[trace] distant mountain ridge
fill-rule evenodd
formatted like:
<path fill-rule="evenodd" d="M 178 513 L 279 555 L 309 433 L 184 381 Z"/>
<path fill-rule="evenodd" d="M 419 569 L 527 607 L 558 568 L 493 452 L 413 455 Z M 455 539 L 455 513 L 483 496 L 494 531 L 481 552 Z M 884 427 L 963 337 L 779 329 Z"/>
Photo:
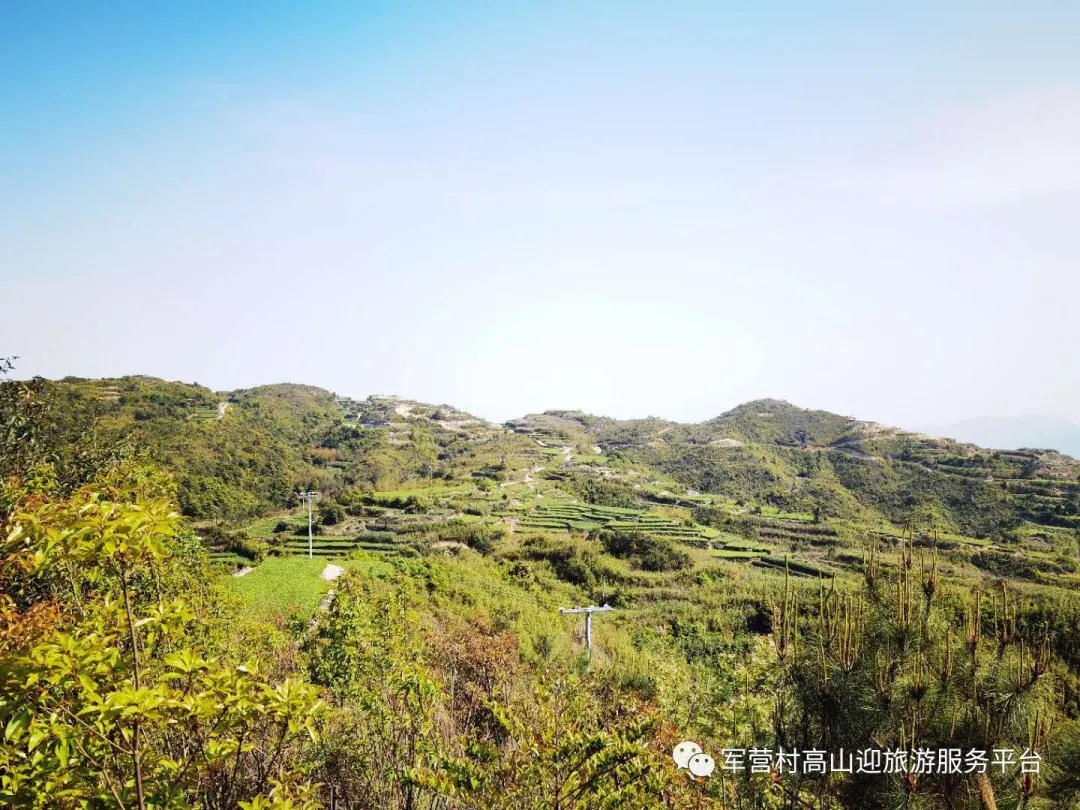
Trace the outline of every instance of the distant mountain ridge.
<path fill-rule="evenodd" d="M 944 440 L 991 450 L 1036 450 L 1053 452 L 1080 460 L 1080 426 L 1063 417 L 973 418 L 944 427 L 936 426 L 907 429 L 820 410 L 803 409 L 784 400 L 766 398 L 743 403 L 717 416 L 699 423 L 680 423 L 656 417 L 621 420 L 589 414 L 576 410 L 554 409 L 508 421 L 507 426 L 529 420 L 581 420 L 590 425 L 615 424 L 642 426 L 652 424 L 667 428 L 724 434 L 713 439 L 748 442 L 775 442 L 786 445 L 809 444 L 824 445 L 873 436 L 905 436 L 920 440 Z"/>
<path fill-rule="evenodd" d="M 622 420 L 571 410 L 550 410 L 495 425 L 449 405 L 433 405 L 388 395 L 357 400 L 311 386 L 283 384 L 226 392 L 145 377 L 104 380 L 65 379 L 57 384 L 64 414 L 143 451 L 176 475 L 182 508 L 191 517 L 239 519 L 283 507 L 298 488 L 315 488 L 334 496 L 366 490 L 395 490 L 407 486 L 471 486 L 480 481 L 498 485 L 540 475 L 573 497 L 620 506 L 683 501 L 707 494 L 749 509 L 758 506 L 833 519 L 902 524 L 911 520 L 977 536 L 999 535 L 1025 523 L 1080 531 L 1080 462 L 1051 450 L 996 451 L 769 399 L 747 402 L 702 423 L 686 424 L 654 417 Z"/>
<path fill-rule="evenodd" d="M 1020 417 L 986 417 L 966 419 L 946 426 L 923 427 L 922 432 L 988 448 L 1012 450 L 1026 448 L 1052 449 L 1074 458 L 1080 458 L 1080 426 L 1065 417 L 1024 416 Z"/>

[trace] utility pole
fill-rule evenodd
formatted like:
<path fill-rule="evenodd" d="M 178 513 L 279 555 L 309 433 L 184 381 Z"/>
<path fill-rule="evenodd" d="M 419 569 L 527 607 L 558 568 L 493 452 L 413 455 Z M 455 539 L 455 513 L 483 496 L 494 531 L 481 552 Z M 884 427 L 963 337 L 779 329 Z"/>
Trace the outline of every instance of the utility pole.
<path fill-rule="evenodd" d="M 309 521 L 308 520 L 309 548 L 309 560 L 313 558 L 313 540 L 312 517 L 312 507 L 314 499 L 317 495 L 317 491 L 305 491 L 299 493 L 299 497 L 307 504 Z"/>
<path fill-rule="evenodd" d="M 613 611 L 615 609 L 607 604 L 600 606 L 596 606 L 565 608 L 559 608 L 559 613 L 563 615 L 572 614 L 585 614 L 585 623 L 586 645 L 588 654 L 591 659 L 592 623 L 592 613 Z"/>

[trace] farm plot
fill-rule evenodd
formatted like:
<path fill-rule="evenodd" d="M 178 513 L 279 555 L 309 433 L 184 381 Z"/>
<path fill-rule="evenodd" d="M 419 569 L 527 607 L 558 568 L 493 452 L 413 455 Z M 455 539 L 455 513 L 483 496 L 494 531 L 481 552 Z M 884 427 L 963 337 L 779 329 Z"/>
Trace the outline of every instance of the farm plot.
<path fill-rule="evenodd" d="M 278 557 L 306 557 L 308 553 L 308 538 L 306 533 L 288 536 L 283 543 L 273 540 L 251 539 L 237 546 L 209 549 L 210 565 L 220 570 L 228 571 L 259 564 L 266 559 Z M 312 557 L 323 559 L 343 559 L 358 551 L 381 552 L 412 551 L 397 534 L 387 531 L 367 531 L 352 535 L 317 535 L 312 538 Z"/>
<path fill-rule="evenodd" d="M 218 549 L 211 549 L 208 554 L 211 566 L 227 570 L 235 570 L 254 564 L 252 559 L 234 551 Z"/>
<path fill-rule="evenodd" d="M 724 548 L 722 549 L 714 549 L 709 552 L 710 556 L 723 559 L 738 560 L 753 560 L 761 558 L 765 552 L 749 550 L 740 550 Z"/>
<path fill-rule="evenodd" d="M 282 530 L 278 527 L 285 523 L 289 530 L 298 533 L 302 530 L 306 535 L 307 525 L 307 513 L 299 513 L 259 518 L 244 526 L 244 533 L 253 538 L 267 538 Z"/>
<path fill-rule="evenodd" d="M 312 556 L 321 558 L 344 557 L 355 550 L 380 551 L 390 552 L 399 549 L 398 536 L 391 532 L 364 532 L 354 536 L 343 535 L 337 536 L 317 536 L 312 539 Z M 306 556 L 308 552 L 308 538 L 306 534 L 291 536 L 284 542 L 283 553 L 289 556 Z"/>
<path fill-rule="evenodd" d="M 835 529 L 825 526 L 809 525 L 801 521 L 794 521 L 763 518 L 755 521 L 760 537 L 767 542 L 779 542 L 793 544 L 801 541 L 808 542 L 813 545 L 836 545 L 838 538 L 838 533 Z"/>
<path fill-rule="evenodd" d="M 201 406 L 195 408 L 188 414 L 187 419 L 192 422 L 206 423 L 216 421 L 219 417 L 218 407 L 212 406 Z"/>
<path fill-rule="evenodd" d="M 254 571 L 242 578 L 224 577 L 224 583 L 227 588 L 242 598 L 247 613 L 267 617 L 295 613 L 304 619 L 310 616 L 329 587 L 328 583 L 319 576 L 326 562 L 315 560 L 278 558 L 268 560 L 256 567 Z"/>
<path fill-rule="evenodd" d="M 924 546 L 935 545 L 945 548 L 952 544 L 957 544 L 983 548 L 995 547 L 991 540 L 987 539 L 954 534 L 947 532 L 940 532 L 933 534 L 926 532 L 918 532 L 915 537 L 916 545 Z M 893 545 L 898 544 L 907 537 L 901 530 L 889 531 L 872 530 L 868 533 L 878 540 Z"/>
<path fill-rule="evenodd" d="M 714 530 L 695 525 L 688 526 L 676 519 L 647 513 L 639 510 L 583 504 L 564 504 L 539 505 L 518 522 L 518 531 L 538 530 L 543 531 L 592 531 L 602 529 L 643 532 L 650 535 L 686 541 L 708 540 L 719 534 Z"/>

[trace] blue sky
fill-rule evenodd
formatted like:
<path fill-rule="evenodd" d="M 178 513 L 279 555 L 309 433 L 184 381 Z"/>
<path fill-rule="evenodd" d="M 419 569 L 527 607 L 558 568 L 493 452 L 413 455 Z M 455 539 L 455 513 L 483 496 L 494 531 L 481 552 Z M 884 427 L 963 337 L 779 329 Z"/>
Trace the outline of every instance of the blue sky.
<path fill-rule="evenodd" d="M 226 389 L 276 381 L 308 382 L 355 396 L 384 392 L 458 405 L 494 420 L 551 407 L 575 407 L 621 417 L 653 414 L 694 421 L 763 395 L 907 426 L 1028 412 L 1080 417 L 1076 323 L 1080 249 L 1080 8 L 1063 4 L 394 3 L 108 3 L 0 3 L 0 355 L 18 354 L 20 374 L 99 376 L 144 373 Z"/>

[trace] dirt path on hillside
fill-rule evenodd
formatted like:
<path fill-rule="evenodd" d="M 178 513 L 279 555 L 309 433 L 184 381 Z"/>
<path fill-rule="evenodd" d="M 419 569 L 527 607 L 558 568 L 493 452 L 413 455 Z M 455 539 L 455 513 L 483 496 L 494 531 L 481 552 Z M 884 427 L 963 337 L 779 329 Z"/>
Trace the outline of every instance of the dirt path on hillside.
<path fill-rule="evenodd" d="M 342 567 L 332 564 L 327 564 L 324 568 L 320 575 L 321 578 L 327 581 L 333 581 L 340 577 L 344 570 Z"/>
<path fill-rule="evenodd" d="M 335 589 L 331 586 L 324 597 L 319 604 L 309 623 L 309 632 L 313 631 L 318 624 L 319 614 L 328 610 L 334 600 L 336 593 Z M 324 568 L 320 574 L 320 578 L 332 583 L 344 573 L 343 567 L 328 563 Z"/>

